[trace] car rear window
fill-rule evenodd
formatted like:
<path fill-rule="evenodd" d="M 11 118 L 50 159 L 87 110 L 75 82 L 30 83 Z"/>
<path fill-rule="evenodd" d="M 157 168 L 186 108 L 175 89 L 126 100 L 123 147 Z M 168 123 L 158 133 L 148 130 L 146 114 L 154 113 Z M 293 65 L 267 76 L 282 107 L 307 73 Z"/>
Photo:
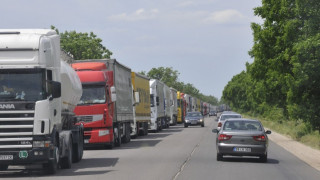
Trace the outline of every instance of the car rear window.
<path fill-rule="evenodd" d="M 261 122 L 255 121 L 227 121 L 224 125 L 223 130 L 230 131 L 236 130 L 249 131 L 262 131 L 262 127 L 260 123 Z"/>
<path fill-rule="evenodd" d="M 197 117 L 202 115 L 199 113 L 187 113 L 187 115 L 185 116 L 190 117 Z"/>
<path fill-rule="evenodd" d="M 224 120 L 232 118 L 242 118 L 241 115 L 235 115 L 237 114 L 233 115 L 222 115 L 220 120 L 224 121 Z"/>

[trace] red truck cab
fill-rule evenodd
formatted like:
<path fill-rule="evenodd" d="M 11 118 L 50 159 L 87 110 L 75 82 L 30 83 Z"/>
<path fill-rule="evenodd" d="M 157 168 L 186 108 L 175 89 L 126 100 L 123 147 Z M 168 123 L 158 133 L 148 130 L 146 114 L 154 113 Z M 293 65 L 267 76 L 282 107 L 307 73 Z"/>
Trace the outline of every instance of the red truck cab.
<path fill-rule="evenodd" d="M 76 71 L 81 81 L 83 90 L 83 94 L 78 105 L 77 106 L 74 111 L 77 117 L 78 123 L 83 123 L 84 127 L 84 141 L 85 145 L 101 145 L 108 146 L 112 147 L 114 139 L 113 134 L 113 108 L 111 100 L 110 88 L 112 84 L 113 78 L 113 73 L 106 71 L 106 66 L 104 63 L 96 62 L 89 62 L 83 63 L 81 62 L 72 64 L 72 66 Z"/>

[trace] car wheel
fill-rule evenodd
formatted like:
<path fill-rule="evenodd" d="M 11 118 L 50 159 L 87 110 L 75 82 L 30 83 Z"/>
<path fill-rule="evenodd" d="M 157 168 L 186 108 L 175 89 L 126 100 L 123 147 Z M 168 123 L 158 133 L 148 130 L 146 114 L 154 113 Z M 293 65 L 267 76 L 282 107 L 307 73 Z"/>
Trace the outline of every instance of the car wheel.
<path fill-rule="evenodd" d="M 222 161 L 223 159 L 223 155 L 218 153 L 217 154 L 217 158 L 216 156 L 217 160 L 218 161 Z"/>
<path fill-rule="evenodd" d="M 265 162 L 263 163 L 267 162 L 268 158 L 267 159 L 267 154 L 260 156 L 260 162 Z"/>
<path fill-rule="evenodd" d="M 204 127 L 204 123 L 203 124 L 202 122 L 201 127 Z"/>

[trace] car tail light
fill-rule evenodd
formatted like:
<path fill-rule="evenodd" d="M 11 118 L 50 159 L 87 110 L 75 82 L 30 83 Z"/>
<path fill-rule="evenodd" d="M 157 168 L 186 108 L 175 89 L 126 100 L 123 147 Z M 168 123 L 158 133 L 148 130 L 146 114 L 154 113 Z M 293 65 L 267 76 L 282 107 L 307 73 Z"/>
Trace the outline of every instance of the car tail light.
<path fill-rule="evenodd" d="M 266 141 L 266 137 L 264 135 L 260 135 L 258 136 L 253 136 L 253 139 L 257 141 L 262 141 L 262 142 Z"/>
<path fill-rule="evenodd" d="M 221 127 L 222 125 L 222 123 L 220 121 L 218 124 L 218 127 Z"/>
<path fill-rule="evenodd" d="M 232 136 L 231 135 L 221 134 L 218 136 L 218 140 L 221 141 L 227 140 L 231 139 Z"/>

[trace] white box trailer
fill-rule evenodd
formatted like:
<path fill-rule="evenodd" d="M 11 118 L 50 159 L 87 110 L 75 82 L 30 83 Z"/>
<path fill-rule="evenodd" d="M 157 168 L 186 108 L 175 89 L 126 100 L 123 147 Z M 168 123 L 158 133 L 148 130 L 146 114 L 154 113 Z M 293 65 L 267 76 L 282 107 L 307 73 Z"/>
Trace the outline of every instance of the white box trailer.
<path fill-rule="evenodd" d="M 151 114 L 151 123 L 150 130 L 157 132 L 158 131 L 162 129 L 162 122 L 166 120 L 165 109 L 165 103 L 163 87 L 164 89 L 164 83 L 160 81 L 155 79 L 152 79 L 149 81 L 150 85 L 150 94 Z"/>
<path fill-rule="evenodd" d="M 164 128 L 168 128 L 170 124 L 171 118 L 171 102 L 170 104 L 171 98 L 171 94 L 170 87 L 168 87 L 165 83 L 164 86 L 163 90 L 164 96 L 165 110 L 165 114 L 166 118 L 162 122 L 162 127 Z"/>

